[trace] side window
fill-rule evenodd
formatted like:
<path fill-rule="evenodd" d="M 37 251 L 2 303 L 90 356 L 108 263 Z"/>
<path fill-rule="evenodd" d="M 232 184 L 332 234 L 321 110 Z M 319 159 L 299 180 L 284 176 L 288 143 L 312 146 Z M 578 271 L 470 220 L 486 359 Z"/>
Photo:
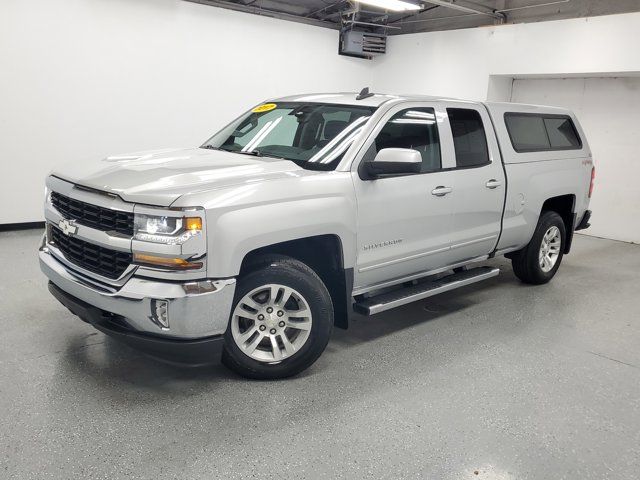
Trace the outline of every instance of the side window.
<path fill-rule="evenodd" d="M 544 120 L 552 149 L 579 148 L 581 147 L 581 143 L 571 120 L 566 117 L 547 117 Z"/>
<path fill-rule="evenodd" d="M 530 115 L 513 115 L 509 114 L 506 118 L 507 127 L 512 140 L 513 146 L 516 151 L 527 151 L 546 150 L 550 149 L 550 143 L 542 117 Z"/>
<path fill-rule="evenodd" d="M 451 108 L 447 110 L 452 132 L 456 158 L 456 163 L 457 167 L 472 167 L 485 165 L 490 163 L 486 136 L 482 120 L 479 112 L 471 109 L 465 109 Z"/>
<path fill-rule="evenodd" d="M 422 155 L 422 173 L 433 172 L 441 169 L 441 155 L 439 138 L 434 109 L 430 108 L 409 108 L 401 111 L 394 115 L 384 126 L 376 138 L 374 143 L 376 152 L 386 148 L 403 148 L 417 150 Z"/>
<path fill-rule="evenodd" d="M 505 115 L 505 121 L 514 150 L 520 153 L 527 152 L 580 149 L 582 145 L 571 118 L 567 116 L 555 115 L 509 113 Z"/>

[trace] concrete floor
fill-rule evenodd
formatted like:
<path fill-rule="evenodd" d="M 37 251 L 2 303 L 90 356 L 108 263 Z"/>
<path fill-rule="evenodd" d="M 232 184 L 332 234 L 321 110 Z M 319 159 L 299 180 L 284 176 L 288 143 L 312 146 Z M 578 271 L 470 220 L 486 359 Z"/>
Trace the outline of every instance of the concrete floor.
<path fill-rule="evenodd" d="M 241 379 L 222 368 L 182 369 L 158 363 L 108 339 L 72 316 L 48 294 L 35 255 L 40 232 L 0 233 L 0 388 L 0 478 L 183 478 L 289 478 L 578 479 L 637 479 L 640 466 L 640 246 L 580 236 L 555 280 L 548 286 L 530 287 L 517 282 L 506 260 L 494 261 L 504 269 L 498 278 L 371 318 L 357 317 L 348 331 L 337 330 L 323 357 L 299 378 L 275 382 L 258 382 Z"/>

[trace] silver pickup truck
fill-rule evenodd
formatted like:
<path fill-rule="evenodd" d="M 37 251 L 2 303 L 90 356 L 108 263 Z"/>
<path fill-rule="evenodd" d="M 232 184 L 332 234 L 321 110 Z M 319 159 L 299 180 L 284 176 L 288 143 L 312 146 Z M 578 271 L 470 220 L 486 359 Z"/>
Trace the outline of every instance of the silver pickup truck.
<path fill-rule="evenodd" d="M 366 89 L 359 93 L 297 95 L 266 102 L 249 110 L 197 148 L 172 149 L 121 155 L 56 168 L 46 180 L 46 232 L 38 255 L 51 292 L 70 311 L 97 328 L 152 355 L 181 363 L 204 364 L 220 359 L 238 374 L 253 378 L 278 378 L 293 375 L 310 366 L 324 351 L 334 325 L 345 329 L 353 312 L 370 315 L 495 276 L 499 270 L 480 263 L 500 254 L 511 259 L 516 276 L 531 285 L 551 281 L 571 246 L 574 231 L 588 227 L 594 172 L 592 156 L 580 125 L 572 112 L 550 107 L 461 101 L 443 98 L 373 94 Z"/>

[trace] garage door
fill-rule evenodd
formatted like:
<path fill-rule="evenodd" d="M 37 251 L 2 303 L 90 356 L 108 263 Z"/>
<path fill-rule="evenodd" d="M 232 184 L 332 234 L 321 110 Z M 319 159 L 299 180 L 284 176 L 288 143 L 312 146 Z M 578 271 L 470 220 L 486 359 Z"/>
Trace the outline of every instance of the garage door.
<path fill-rule="evenodd" d="M 561 106 L 573 110 L 577 115 L 585 131 L 593 153 L 597 173 L 596 188 L 591 204 L 594 214 L 591 228 L 583 233 L 601 237 L 640 243 L 640 78 L 627 78 L 538 79 L 522 79 L 513 81 L 512 102 Z"/>

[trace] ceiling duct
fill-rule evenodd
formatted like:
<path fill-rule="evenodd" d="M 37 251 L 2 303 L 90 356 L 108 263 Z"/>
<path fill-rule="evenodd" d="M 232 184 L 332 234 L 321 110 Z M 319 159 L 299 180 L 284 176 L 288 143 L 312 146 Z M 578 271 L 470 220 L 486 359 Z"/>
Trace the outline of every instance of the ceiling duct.
<path fill-rule="evenodd" d="M 368 59 L 386 53 L 386 49 L 387 33 L 389 29 L 399 29 L 399 27 L 389 26 L 387 23 L 390 16 L 385 12 L 365 10 L 360 3 L 356 3 L 354 8 L 342 13 L 339 43 L 339 54 L 349 56 Z"/>
<path fill-rule="evenodd" d="M 340 46 L 339 53 L 342 55 L 353 56 L 361 58 L 370 58 L 374 56 L 386 53 L 386 34 L 381 34 L 369 32 L 353 27 L 349 27 L 341 32 L 340 37 Z"/>

